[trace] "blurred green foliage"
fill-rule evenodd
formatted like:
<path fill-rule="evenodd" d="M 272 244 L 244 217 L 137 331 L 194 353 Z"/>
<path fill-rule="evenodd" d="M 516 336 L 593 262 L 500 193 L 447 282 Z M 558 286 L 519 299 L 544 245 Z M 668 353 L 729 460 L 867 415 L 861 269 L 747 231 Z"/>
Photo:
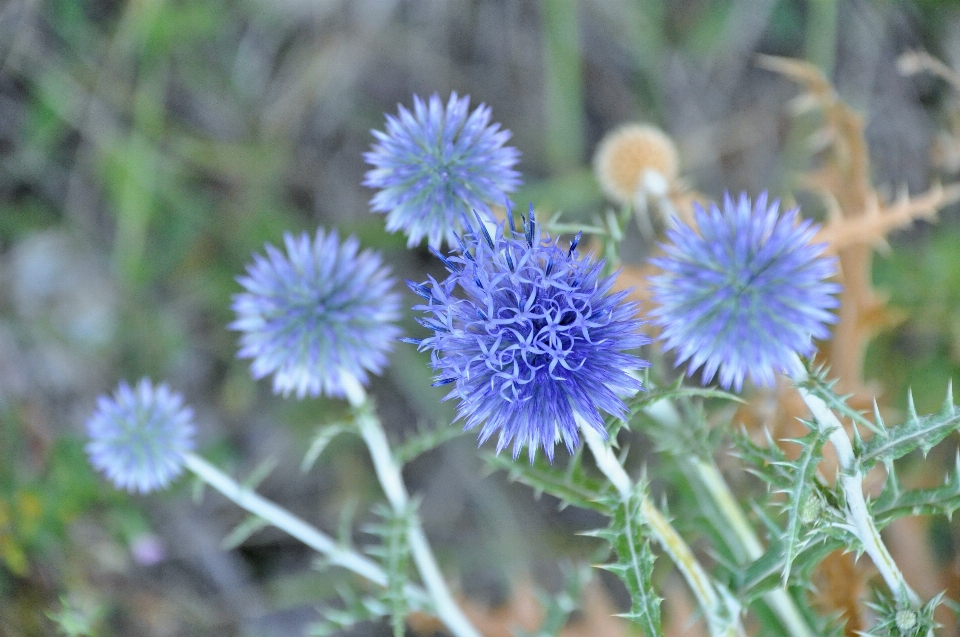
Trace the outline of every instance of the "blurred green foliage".
<path fill-rule="evenodd" d="M 422 268 L 421 254 L 405 252 L 403 237 L 386 235 L 379 216 L 342 211 L 343 223 L 313 198 L 335 194 L 310 191 L 326 165 L 303 150 L 306 124 L 269 101 L 277 87 L 243 64 L 244 47 L 258 47 L 258 34 L 278 50 L 253 62 L 269 66 L 264 75 L 288 73 L 308 98 L 287 108 L 308 111 L 333 95 L 315 91 L 314 64 L 327 61 L 313 49 L 320 36 L 278 7 L 246 0 L 158 1 L 44 0 L 31 9 L 44 37 L 28 43 L 44 48 L 16 53 L 27 62 L 0 67 L 3 89 L 19 116 L 11 150 L 3 156 L 0 189 L 0 250 L 6 250 L 30 234 L 52 228 L 67 228 L 108 261 L 121 295 L 119 334 L 103 356 L 114 362 L 117 377 L 163 376 L 198 349 L 209 363 L 210 403 L 222 411 L 230 441 L 214 443 L 215 456 L 233 460 L 241 434 L 228 428 L 258 407 L 286 425 L 297 448 L 306 446 L 322 413 L 330 423 L 342 407 L 328 402 L 284 403 L 249 378 L 246 362 L 235 360 L 235 335 L 225 330 L 236 279 L 252 254 L 287 231 L 312 231 L 318 223 L 335 223 L 367 245 L 386 251 L 386 261 Z M 662 123 L 671 119 L 663 76 L 666 60 L 678 50 L 709 67 L 745 35 L 738 31 L 747 4 L 704 0 L 677 5 L 646 0 L 621 2 L 607 15 L 601 5 L 558 0 L 541 3 L 537 17 L 545 71 L 543 95 L 518 64 L 525 92 L 516 102 L 532 104 L 543 131 L 521 132 L 535 147 L 523 147 L 524 162 L 535 167 L 515 202 L 565 212 L 564 220 L 588 221 L 605 207 L 588 167 L 591 136 L 626 113 Z M 125 495 L 112 493 L 90 469 L 76 433 L 43 441 L 32 432 L 30 406 L 14 403 L 0 410 L 0 599 L 41 562 L 58 563 L 69 544 L 69 525 L 92 510 L 119 536 L 148 523 Z M 875 263 L 875 280 L 908 319 L 876 337 L 865 368 L 901 407 L 910 385 L 921 414 L 938 408 L 948 379 L 960 375 L 960 234 L 953 223 L 934 229 L 930 240 L 898 246 Z M 840 2 L 784 0 L 771 5 L 764 41 L 779 53 L 802 54 L 830 69 Z M 624 48 L 631 94 L 637 101 L 611 115 L 597 113 L 589 73 L 600 62 L 582 45 L 584 12 L 597 19 Z M 378 104 L 420 89 L 412 78 L 388 78 L 402 88 L 383 89 L 384 77 L 372 75 L 352 96 L 342 129 L 310 142 L 331 147 L 324 161 L 343 151 L 355 154 L 351 170 L 361 173 L 363 161 L 344 137 L 383 125 Z M 430 387 L 427 359 L 409 349 L 396 352 L 391 380 L 416 412 L 445 423 L 454 419 L 452 404 L 439 402 L 445 392 Z M 342 493 L 367 495 L 372 485 L 351 479 L 358 470 L 356 445 L 338 442 L 332 463 Z M 918 0 L 924 28 L 935 33 L 948 3 Z M 470 79 L 462 69 L 437 78 L 429 90 Z M 417 45 L 417 35 L 400 30 L 389 43 L 398 48 Z M 349 22 L 351 9 L 344 3 L 340 20 Z M 50 630 L 34 620 L 35 634 Z"/>

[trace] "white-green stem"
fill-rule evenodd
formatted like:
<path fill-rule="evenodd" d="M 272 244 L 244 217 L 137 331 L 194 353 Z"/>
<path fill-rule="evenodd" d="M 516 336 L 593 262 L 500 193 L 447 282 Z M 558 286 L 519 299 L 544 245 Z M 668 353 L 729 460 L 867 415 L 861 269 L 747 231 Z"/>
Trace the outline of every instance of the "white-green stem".
<path fill-rule="evenodd" d="M 715 464 L 695 456 L 691 461 L 702 483 L 743 548 L 749 560 L 754 561 L 762 557 L 764 550 L 760 541 Z M 794 601 L 784 589 L 778 589 L 763 593 L 763 599 L 779 618 L 791 637 L 814 637 L 814 634 Z M 674 404 L 667 400 L 661 400 L 648 406 L 645 411 L 649 416 L 666 427 L 676 428 L 683 426 L 682 419 Z"/>
<path fill-rule="evenodd" d="M 362 436 L 368 448 L 378 479 L 390 505 L 396 515 L 408 517 L 410 521 L 407 531 L 407 541 L 415 564 L 434 606 L 437 616 L 456 637 L 480 637 L 480 633 L 470 622 L 456 603 L 444 579 L 415 512 L 410 512 L 410 499 L 403 481 L 401 471 L 392 454 L 385 433 L 379 420 L 370 409 L 364 409 L 367 399 L 365 389 L 354 379 L 344 383 L 348 400 L 357 411 L 356 420 Z"/>
<path fill-rule="evenodd" d="M 863 492 L 863 474 L 860 470 L 851 442 L 841 422 L 823 400 L 812 394 L 800 385 L 807 378 L 805 374 L 794 374 L 794 381 L 800 394 L 816 420 L 827 433 L 836 451 L 840 470 L 839 479 L 846 501 L 845 515 L 849 524 L 896 599 L 906 599 L 912 607 L 919 608 L 921 604 L 920 598 L 907 583 L 902 573 L 887 549 L 868 511 Z"/>
<path fill-rule="evenodd" d="M 697 600 L 707 619 L 711 635 L 716 637 L 741 635 L 745 634 L 738 615 L 738 609 L 727 609 L 728 600 L 722 600 L 712 579 L 695 557 L 688 545 L 651 501 L 648 493 L 639 494 L 642 498 L 640 513 L 650 528 L 654 539 L 664 550 L 681 573 Z M 634 496 L 634 483 L 616 457 L 610 444 L 606 441 L 588 424 L 582 422 L 580 430 L 595 459 L 598 467 L 611 482 L 624 502 L 628 502 Z M 723 620 L 731 615 L 730 621 Z"/>
<path fill-rule="evenodd" d="M 342 546 L 331 537 L 278 505 L 264 498 L 251 489 L 240 484 L 201 457 L 189 452 L 183 457 L 186 468 L 237 505 L 287 533 L 326 557 L 328 562 L 346 569 L 382 587 L 389 585 L 387 575 L 380 566 L 370 559 Z M 407 596 L 424 608 L 429 608 L 430 602 L 426 592 L 421 588 L 410 584 L 406 589 Z"/>

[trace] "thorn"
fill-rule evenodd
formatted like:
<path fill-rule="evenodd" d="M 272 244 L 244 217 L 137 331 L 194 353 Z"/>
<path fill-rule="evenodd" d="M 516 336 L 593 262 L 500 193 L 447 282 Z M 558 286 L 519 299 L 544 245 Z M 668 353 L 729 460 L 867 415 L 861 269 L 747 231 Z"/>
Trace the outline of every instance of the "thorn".
<path fill-rule="evenodd" d="M 955 407 L 952 388 L 952 378 L 948 380 L 947 392 L 945 400 L 944 411 L 947 413 L 953 413 Z"/>
<path fill-rule="evenodd" d="M 908 421 L 918 420 L 918 416 L 915 405 L 914 400 L 912 390 L 908 390 L 907 417 Z"/>
<path fill-rule="evenodd" d="M 884 422 L 880 413 L 877 401 L 874 398 L 873 403 L 874 421 L 880 431 L 885 432 L 886 428 Z"/>

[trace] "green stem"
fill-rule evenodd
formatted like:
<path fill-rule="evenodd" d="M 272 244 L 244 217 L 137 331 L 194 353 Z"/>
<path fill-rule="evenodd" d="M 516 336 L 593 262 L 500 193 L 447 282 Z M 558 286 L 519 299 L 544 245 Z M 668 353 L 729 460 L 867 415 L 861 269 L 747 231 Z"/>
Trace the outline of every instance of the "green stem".
<path fill-rule="evenodd" d="M 278 505 L 264 498 L 251 489 L 242 486 L 201 457 L 189 452 L 184 457 L 185 466 L 198 477 L 246 511 L 259 517 L 292 536 L 326 557 L 330 563 L 344 568 L 382 587 L 388 586 L 387 575 L 380 566 L 368 558 L 342 546 L 329 536 Z M 406 594 L 422 608 L 429 608 L 430 600 L 422 588 L 409 584 L 406 588 Z"/>
<path fill-rule="evenodd" d="M 739 608 L 730 609 L 730 604 L 736 603 L 729 594 L 722 599 L 712 579 L 696 558 L 684 540 L 652 502 L 647 493 L 642 493 L 641 514 L 652 531 L 653 538 L 669 556 L 686 581 L 704 613 L 712 636 L 717 637 L 729 637 L 746 635 L 739 619 Z M 625 504 L 633 497 L 634 484 L 614 454 L 609 442 L 603 440 L 593 428 L 583 423 L 580 428 L 587 445 L 594 456 L 598 467 L 609 479 Z"/>
<path fill-rule="evenodd" d="M 763 556 L 764 550 L 760 541 L 732 493 L 729 486 L 714 462 L 695 457 L 691 462 L 700 482 L 709 494 L 748 559 L 753 562 Z M 777 589 L 763 594 L 763 599 L 778 617 L 791 637 L 814 637 L 814 634 L 794 601 L 784 589 Z M 673 403 L 662 400 L 646 407 L 645 412 L 663 426 L 673 428 L 683 426 L 681 417 Z"/>
<path fill-rule="evenodd" d="M 820 427 L 828 433 L 829 439 L 836 451 L 840 467 L 839 480 L 846 502 L 845 514 L 851 529 L 860 541 L 891 591 L 898 600 L 904 599 L 915 609 L 920 607 L 921 603 L 919 596 L 907 583 L 902 573 L 887 549 L 869 512 L 863 493 L 863 475 L 848 435 L 837 417 L 824 401 L 799 385 L 807 378 L 794 378 L 798 390 Z"/>
<path fill-rule="evenodd" d="M 389 503 L 395 514 L 408 517 L 407 541 L 414 561 L 435 608 L 437 616 L 456 637 L 480 637 L 480 633 L 470 622 L 456 603 L 445 581 L 422 528 L 419 518 L 415 512 L 410 513 L 410 501 L 399 466 L 395 461 L 380 421 L 367 399 L 365 390 L 354 378 L 344 383 L 348 399 L 356 411 L 356 421 L 362 436 L 369 450 L 376 474 Z"/>

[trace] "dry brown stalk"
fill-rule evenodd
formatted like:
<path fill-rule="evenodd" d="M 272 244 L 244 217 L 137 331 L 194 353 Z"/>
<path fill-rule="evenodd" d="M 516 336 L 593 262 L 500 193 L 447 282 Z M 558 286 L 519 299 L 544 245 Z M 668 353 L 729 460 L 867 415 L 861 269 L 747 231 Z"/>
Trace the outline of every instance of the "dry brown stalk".
<path fill-rule="evenodd" d="M 894 321 L 883 300 L 873 289 L 871 279 L 872 254 L 875 246 L 884 245 L 889 233 L 919 218 L 932 218 L 941 207 L 960 199 L 960 186 L 953 184 L 946 187 L 936 184 L 923 195 L 912 199 L 905 195 L 890 203 L 883 203 L 870 181 L 869 157 L 862 116 L 842 100 L 819 68 L 805 61 L 761 55 L 759 65 L 796 81 L 806 89 L 800 101 L 807 108 L 815 108 L 822 113 L 823 124 L 816 136 L 829 142 L 820 154 L 821 166 L 804 177 L 803 185 L 820 194 L 833 214 L 819 237 L 831 243 L 831 249 L 839 258 L 843 288 L 839 318 L 833 337 L 825 351 L 833 376 L 838 379 L 838 391 L 864 397 L 873 393 L 864 385 L 862 365 L 867 343 L 875 332 Z"/>
<path fill-rule="evenodd" d="M 945 188 L 939 183 L 935 183 L 928 191 L 917 197 L 910 197 L 905 191 L 894 202 L 882 204 L 874 197 L 870 198 L 867 208 L 862 215 L 851 218 L 844 217 L 841 213 L 833 215 L 817 234 L 816 241 L 827 243 L 829 251 L 835 254 L 850 246 L 861 244 L 888 249 L 887 237 L 892 231 L 907 226 L 917 219 L 934 219 L 939 209 L 960 200 L 960 185 L 952 184 Z M 836 209 L 840 208 L 838 204 L 831 202 Z"/>

